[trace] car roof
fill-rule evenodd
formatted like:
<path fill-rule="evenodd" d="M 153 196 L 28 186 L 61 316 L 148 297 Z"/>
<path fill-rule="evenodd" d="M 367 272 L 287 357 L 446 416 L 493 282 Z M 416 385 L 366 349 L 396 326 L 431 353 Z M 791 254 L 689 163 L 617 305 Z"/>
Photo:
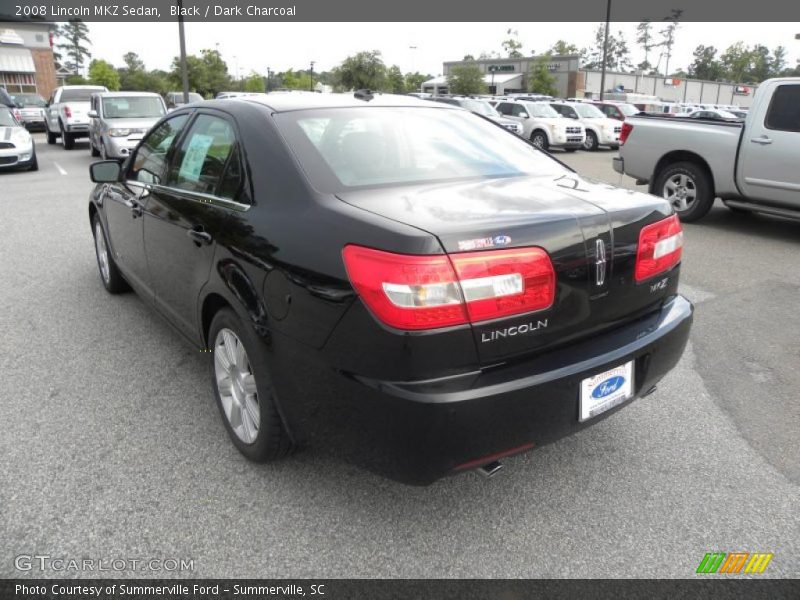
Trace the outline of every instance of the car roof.
<path fill-rule="evenodd" d="M 298 110 L 355 107 L 434 107 L 442 109 L 456 109 L 450 105 L 443 103 L 434 104 L 428 100 L 405 95 L 385 94 L 378 92 L 374 92 L 369 100 L 356 98 L 355 93 L 334 93 L 326 94 L 311 92 L 292 92 L 290 93 L 271 93 L 258 96 L 243 96 L 234 99 L 238 102 L 244 102 L 264 105 L 276 112 L 282 112 Z M 213 106 L 213 100 L 207 103 Z M 224 106 L 230 106 L 229 102 Z"/>
<path fill-rule="evenodd" d="M 97 85 L 67 85 L 59 87 L 63 90 L 72 89 L 100 89 L 98 90 L 106 89 L 105 86 Z"/>
<path fill-rule="evenodd" d="M 153 92 L 139 91 L 117 91 L 113 92 L 99 92 L 94 95 L 104 98 L 111 97 L 130 97 L 134 96 L 151 97 L 161 97 L 158 93 Z"/>

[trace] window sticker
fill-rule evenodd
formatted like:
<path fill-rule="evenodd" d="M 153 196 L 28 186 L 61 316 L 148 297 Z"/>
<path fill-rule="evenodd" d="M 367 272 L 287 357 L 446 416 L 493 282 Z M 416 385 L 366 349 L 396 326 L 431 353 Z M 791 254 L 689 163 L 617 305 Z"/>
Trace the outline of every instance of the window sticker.
<path fill-rule="evenodd" d="M 184 180 L 198 182 L 203 165 L 209 149 L 214 140 L 214 136 L 199 134 L 194 134 L 191 139 L 187 149 L 179 171 L 179 177 Z"/>

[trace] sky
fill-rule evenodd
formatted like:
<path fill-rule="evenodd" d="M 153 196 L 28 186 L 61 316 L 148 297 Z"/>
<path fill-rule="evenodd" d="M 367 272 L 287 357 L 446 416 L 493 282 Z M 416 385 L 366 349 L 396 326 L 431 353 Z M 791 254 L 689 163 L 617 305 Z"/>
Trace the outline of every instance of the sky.
<path fill-rule="evenodd" d="M 202 48 L 218 48 L 232 75 L 247 76 L 252 70 L 265 75 L 266 70 L 307 69 L 311 61 L 315 61 L 315 72 L 330 70 L 348 56 L 363 50 L 380 50 L 386 65 L 398 64 L 403 72 L 419 71 L 425 74 L 440 75 L 443 61 L 460 60 L 467 54 L 478 55 L 482 52 L 501 51 L 501 42 L 509 36 L 505 32 L 510 28 L 517 30 L 526 55 L 543 52 L 561 38 L 580 47 L 592 46 L 597 22 L 549 23 L 205 23 L 186 23 L 187 53 L 197 55 Z M 721 52 L 736 41 L 743 41 L 746 45 L 763 44 L 772 49 L 778 45 L 786 46 L 788 53 L 787 65 L 794 66 L 800 57 L 800 40 L 795 40 L 795 34 L 800 33 L 800 23 L 682 23 L 677 32 L 670 69 L 686 68 L 692 61 L 692 53 L 697 44 L 714 45 Z M 129 51 L 137 52 L 148 67 L 168 70 L 173 57 L 179 53 L 177 23 L 89 23 L 92 57 L 105 59 L 116 66 L 122 66 L 122 55 Z M 636 23 L 611 23 L 612 32 L 623 31 L 635 65 L 643 59 L 643 54 L 635 42 Z M 658 52 L 649 62 L 658 61 Z"/>

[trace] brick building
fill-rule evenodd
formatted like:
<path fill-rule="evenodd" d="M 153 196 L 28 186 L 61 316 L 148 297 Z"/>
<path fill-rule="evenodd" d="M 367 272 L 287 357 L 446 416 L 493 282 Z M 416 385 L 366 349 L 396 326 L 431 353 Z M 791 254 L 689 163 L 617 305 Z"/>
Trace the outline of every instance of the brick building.
<path fill-rule="evenodd" d="M 53 23 L 13 22 L 0 22 L 0 87 L 4 87 L 12 95 L 19 93 L 38 93 L 46 99 L 57 85 L 56 70 L 51 42 L 51 31 L 54 27 Z"/>

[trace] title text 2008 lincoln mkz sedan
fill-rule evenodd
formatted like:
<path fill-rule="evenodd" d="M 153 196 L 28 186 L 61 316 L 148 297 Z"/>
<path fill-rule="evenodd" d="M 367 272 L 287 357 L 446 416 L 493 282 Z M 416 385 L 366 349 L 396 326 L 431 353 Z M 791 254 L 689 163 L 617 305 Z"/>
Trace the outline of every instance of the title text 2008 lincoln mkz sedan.
<path fill-rule="evenodd" d="M 272 460 L 306 444 L 333 450 L 346 459 L 401 481 L 420 485 L 468 469 L 494 470 L 502 457 L 542 445 L 591 425 L 654 387 L 681 357 L 692 321 L 693 306 L 677 293 L 682 227 L 665 200 L 587 180 L 504 128 L 460 108 L 365 92 L 351 95 L 279 94 L 185 106 L 162 118 L 123 165 L 103 161 L 92 165 L 93 192 L 89 207 L 102 283 L 112 294 L 132 287 L 196 346 L 209 349 L 214 393 L 231 440 L 248 459 Z"/>

